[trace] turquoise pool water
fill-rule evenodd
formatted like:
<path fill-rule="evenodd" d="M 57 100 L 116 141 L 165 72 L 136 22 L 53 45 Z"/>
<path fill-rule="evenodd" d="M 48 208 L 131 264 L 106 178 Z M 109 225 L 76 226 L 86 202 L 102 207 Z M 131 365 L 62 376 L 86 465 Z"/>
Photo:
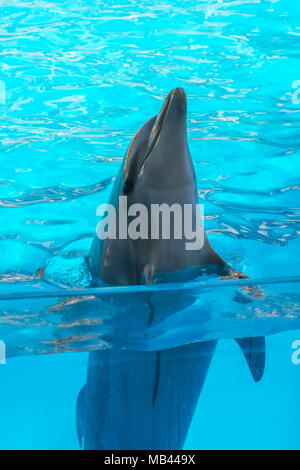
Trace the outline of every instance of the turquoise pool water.
<path fill-rule="evenodd" d="M 184 1 L 179 2 L 93 1 L 21 1 L 0 1 L 0 141 L 1 163 L 0 188 L 0 323 L 1 359 L 4 363 L 3 344 L 6 349 L 6 364 L 0 364 L 0 449 L 78 449 L 74 412 L 77 396 L 86 379 L 88 351 L 96 348 L 118 347 L 155 351 L 193 342 L 215 339 L 219 340 L 185 444 L 186 449 L 300 448 L 298 399 L 300 387 L 299 259 L 300 81 L 300 4 L 291 0 Z M 89 276 L 83 269 L 83 256 L 88 252 L 97 222 L 96 209 L 100 202 L 106 202 L 125 151 L 137 129 L 149 118 L 157 113 L 168 91 L 177 86 L 185 87 L 188 98 L 188 139 L 196 171 L 200 201 L 205 204 L 205 227 L 213 247 L 235 268 L 248 274 L 263 289 L 263 298 L 232 300 L 241 293 L 236 284 L 225 284 L 213 277 L 202 277 L 195 283 L 152 288 L 152 293 L 161 299 L 161 320 L 145 334 L 135 314 L 128 317 L 128 305 L 143 313 L 145 293 L 133 287 L 126 291 L 90 291 Z M 266 367 L 262 381 L 254 383 L 241 352 L 233 339 L 253 335 L 266 335 Z M 41 280 L 36 271 L 46 266 L 49 284 Z M 62 291 L 79 285 L 88 289 L 74 292 Z"/>

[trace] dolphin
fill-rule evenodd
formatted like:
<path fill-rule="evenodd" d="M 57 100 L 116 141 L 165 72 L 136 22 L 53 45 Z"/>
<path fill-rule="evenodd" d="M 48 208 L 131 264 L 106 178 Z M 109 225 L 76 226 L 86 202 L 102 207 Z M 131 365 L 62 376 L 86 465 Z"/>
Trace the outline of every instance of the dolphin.
<path fill-rule="evenodd" d="M 78 397 L 76 409 L 77 431 L 80 445 L 87 449 L 122 450 L 179 450 L 183 447 L 199 396 L 204 383 L 217 341 L 205 341 L 159 351 L 140 351 L 111 349 L 90 351 L 88 363 L 87 380 Z M 118 209 L 120 195 L 127 195 L 128 204 L 141 203 L 148 207 L 152 204 L 197 204 L 198 198 L 194 168 L 187 141 L 187 111 L 186 94 L 182 88 L 176 88 L 168 94 L 159 114 L 146 122 L 137 133 L 130 144 L 113 187 L 110 202 Z M 183 280 L 198 276 L 202 272 L 215 273 L 223 278 L 232 277 L 248 277 L 232 268 L 215 252 L 204 233 L 203 245 L 198 250 L 187 250 L 185 246 L 186 239 L 123 239 L 119 237 L 102 240 L 95 236 L 88 257 L 89 266 L 95 283 L 102 282 L 117 285 L 153 284 L 161 279 L 171 282 L 179 277 Z M 263 337 L 237 339 L 243 351 L 254 380 L 259 380 L 263 374 L 265 359 L 265 342 Z M 158 310 L 149 297 L 144 302 L 150 314 L 146 327 L 154 323 Z M 179 302 L 182 294 L 178 293 Z"/>

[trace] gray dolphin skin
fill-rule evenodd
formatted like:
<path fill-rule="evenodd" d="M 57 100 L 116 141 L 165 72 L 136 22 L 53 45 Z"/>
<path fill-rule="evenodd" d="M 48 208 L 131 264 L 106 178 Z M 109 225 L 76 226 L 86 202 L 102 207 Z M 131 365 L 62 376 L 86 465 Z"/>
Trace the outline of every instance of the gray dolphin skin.
<path fill-rule="evenodd" d="M 217 341 L 206 341 L 160 351 L 141 351 L 109 349 L 90 352 L 86 384 L 80 392 L 77 403 L 77 429 L 80 445 L 87 449 L 124 450 L 182 450 Z M 141 203 L 150 208 L 150 204 L 198 204 L 196 178 L 187 140 L 187 113 L 186 96 L 183 88 L 176 88 L 169 93 L 158 116 L 148 120 L 137 133 L 128 149 L 112 191 L 110 202 L 117 208 L 120 194 L 128 197 L 128 204 Z M 198 276 L 202 271 L 223 276 L 240 276 L 212 248 L 205 234 L 202 249 L 188 251 L 185 247 L 186 239 L 128 239 L 94 239 L 89 255 L 89 265 L 95 284 L 99 280 L 115 285 L 151 284 L 156 282 L 160 275 L 172 283 L 172 273 L 183 272 L 183 280 Z M 259 380 L 263 374 L 265 359 L 265 346 L 264 337 L 238 339 L 254 379 Z M 150 304 L 148 326 L 155 320 L 155 306 Z M 151 303 L 151 299 L 145 298 L 145 302 Z"/>

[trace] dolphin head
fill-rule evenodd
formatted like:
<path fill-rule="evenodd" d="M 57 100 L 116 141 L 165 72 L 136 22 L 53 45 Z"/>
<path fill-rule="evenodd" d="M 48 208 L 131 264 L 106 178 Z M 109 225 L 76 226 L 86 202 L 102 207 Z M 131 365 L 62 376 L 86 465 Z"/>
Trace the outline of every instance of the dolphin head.
<path fill-rule="evenodd" d="M 144 187 L 171 189 L 181 187 L 186 183 L 191 184 L 195 187 L 195 181 L 194 170 L 189 150 L 187 138 L 187 103 L 185 91 L 181 88 L 175 88 L 167 95 L 159 114 L 145 123 L 137 133 L 133 139 L 126 154 L 123 172 L 124 183 L 123 188 L 123 194 L 128 195 L 135 190 L 136 186 L 146 188 Z"/>
<path fill-rule="evenodd" d="M 148 235 L 154 226 L 149 215 L 153 205 L 166 205 L 170 208 L 175 204 L 183 208 L 186 204 L 195 206 L 198 202 L 196 179 L 187 139 L 187 107 L 185 91 L 181 88 L 175 88 L 167 96 L 158 115 L 147 121 L 136 134 L 129 146 L 111 195 L 110 202 L 120 213 L 119 196 L 127 196 L 128 207 L 140 204 L 147 208 L 148 226 Z M 89 255 L 89 264 L 94 278 L 114 284 L 138 284 L 142 282 L 151 282 L 162 273 L 185 271 L 190 268 L 212 264 L 224 266 L 224 262 L 211 248 L 203 229 L 201 222 L 197 224 L 192 216 L 193 232 L 203 238 L 204 232 L 204 245 L 192 251 L 186 250 L 186 232 L 182 230 L 183 237 L 153 237 L 133 239 L 129 237 L 125 239 L 121 238 L 100 240 L 95 236 Z M 177 227 L 183 226 L 180 218 Z"/>

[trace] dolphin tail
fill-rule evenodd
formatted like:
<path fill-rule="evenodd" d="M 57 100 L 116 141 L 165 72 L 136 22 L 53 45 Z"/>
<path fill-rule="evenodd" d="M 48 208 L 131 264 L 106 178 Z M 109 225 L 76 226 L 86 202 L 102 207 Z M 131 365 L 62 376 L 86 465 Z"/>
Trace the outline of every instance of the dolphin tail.
<path fill-rule="evenodd" d="M 84 385 L 82 389 L 80 391 L 77 399 L 76 408 L 76 422 L 77 434 L 80 447 L 82 448 L 83 441 L 84 435 L 84 425 L 85 417 L 84 419 L 85 407 L 85 395 L 86 385 Z"/>
<path fill-rule="evenodd" d="M 242 350 L 248 365 L 251 373 L 255 382 L 259 381 L 262 377 L 264 372 L 265 364 L 265 337 L 255 337 L 253 338 L 246 338 L 236 339 L 236 341 L 239 345 Z"/>

